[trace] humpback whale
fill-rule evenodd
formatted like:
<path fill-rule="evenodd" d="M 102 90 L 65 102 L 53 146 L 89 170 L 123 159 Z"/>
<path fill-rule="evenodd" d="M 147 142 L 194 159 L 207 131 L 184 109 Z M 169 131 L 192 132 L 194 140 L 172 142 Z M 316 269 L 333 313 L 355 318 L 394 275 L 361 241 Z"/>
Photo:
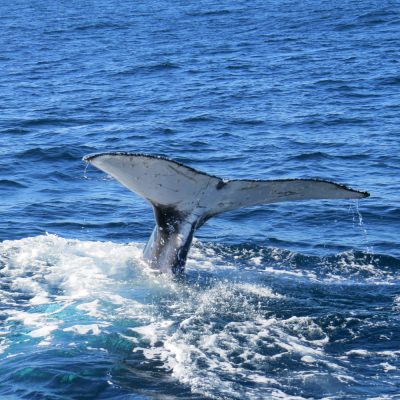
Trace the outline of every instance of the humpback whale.
<path fill-rule="evenodd" d="M 179 273 L 183 272 L 194 232 L 212 217 L 227 211 L 249 206 L 287 201 L 295 201 L 321 199 L 358 199 L 368 197 L 368 193 L 355 190 L 333 182 L 316 179 L 241 180 L 226 180 L 200 171 L 164 157 L 151 155 L 122 152 L 108 152 L 88 155 L 82 159 L 114 178 L 124 186 L 146 199 L 152 206 L 156 222 L 156 225 L 144 250 L 144 258 L 151 267 L 163 272 Z"/>

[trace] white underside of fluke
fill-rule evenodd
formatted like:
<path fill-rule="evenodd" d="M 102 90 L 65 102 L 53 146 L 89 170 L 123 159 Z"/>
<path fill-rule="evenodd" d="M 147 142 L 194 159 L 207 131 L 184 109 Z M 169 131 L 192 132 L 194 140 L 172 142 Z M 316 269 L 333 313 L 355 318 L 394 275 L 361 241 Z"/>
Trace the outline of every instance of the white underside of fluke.
<path fill-rule="evenodd" d="M 262 180 L 226 180 L 206 174 L 166 158 L 148 155 L 117 152 L 89 155 L 83 159 L 110 175 L 129 189 L 146 199 L 153 207 L 157 224 L 151 240 L 146 247 L 147 257 L 154 266 L 162 270 L 170 270 L 180 257 L 184 258 L 177 263 L 183 268 L 194 230 L 212 216 L 234 209 L 261 204 L 290 201 L 321 199 L 356 199 L 367 197 L 368 193 L 357 191 L 338 184 L 322 180 L 304 179 Z M 186 251 L 180 251 L 186 247 Z"/>

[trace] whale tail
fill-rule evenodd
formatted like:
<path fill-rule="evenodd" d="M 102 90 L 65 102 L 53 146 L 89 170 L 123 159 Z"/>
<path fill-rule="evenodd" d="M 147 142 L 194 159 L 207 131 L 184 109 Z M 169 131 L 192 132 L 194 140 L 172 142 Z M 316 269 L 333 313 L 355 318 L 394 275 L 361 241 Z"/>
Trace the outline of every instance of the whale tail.
<path fill-rule="evenodd" d="M 194 231 L 212 216 L 235 209 L 254 205 L 290 201 L 322 199 L 358 199 L 370 196 L 367 192 L 361 192 L 333 182 L 313 179 L 251 180 L 225 180 L 199 171 L 174 161 L 158 156 L 118 152 L 85 155 L 84 160 L 110 175 L 126 187 L 144 198 L 152 205 L 156 221 L 156 225 L 151 238 L 145 249 L 145 256 L 153 266 L 163 271 L 170 269 L 174 272 L 183 270 Z"/>

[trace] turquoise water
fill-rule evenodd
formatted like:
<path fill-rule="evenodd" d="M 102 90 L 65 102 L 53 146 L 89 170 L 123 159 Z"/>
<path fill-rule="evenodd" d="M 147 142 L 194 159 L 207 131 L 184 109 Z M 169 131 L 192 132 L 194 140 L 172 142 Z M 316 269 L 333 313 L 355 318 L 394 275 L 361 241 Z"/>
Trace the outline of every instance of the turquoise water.
<path fill-rule="evenodd" d="M 0 399 L 348 399 L 397 398 L 400 386 L 400 289 L 399 170 L 400 83 L 398 45 L 400 22 L 398 2 L 186 1 L 109 2 L 71 1 L 46 2 L 22 0 L 0 4 L 0 199 Z M 118 150 L 164 155 L 211 174 L 227 178 L 319 178 L 332 180 L 372 193 L 369 199 L 275 204 L 239 210 L 211 219 L 197 233 L 183 282 L 152 274 L 141 260 L 141 251 L 154 226 L 150 206 L 93 167 L 86 168 L 81 159 L 87 153 Z"/>

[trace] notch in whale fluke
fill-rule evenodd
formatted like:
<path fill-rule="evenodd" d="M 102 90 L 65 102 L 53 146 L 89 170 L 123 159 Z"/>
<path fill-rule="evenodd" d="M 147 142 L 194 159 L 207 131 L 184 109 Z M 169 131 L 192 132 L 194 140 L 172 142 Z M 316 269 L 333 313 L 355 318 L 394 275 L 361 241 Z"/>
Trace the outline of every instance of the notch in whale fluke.
<path fill-rule="evenodd" d="M 145 249 L 144 256 L 153 267 L 163 271 L 179 272 L 183 270 L 194 232 L 211 217 L 224 212 L 253 205 L 279 202 L 324 199 L 358 199 L 368 197 L 369 193 L 355 190 L 333 182 L 316 179 L 247 180 L 226 180 L 205 173 L 172 160 L 159 156 L 121 152 L 109 152 L 111 153 L 89 154 L 82 159 L 110 175 L 126 187 L 146 199 L 153 208 L 156 224 L 152 235 Z"/>

